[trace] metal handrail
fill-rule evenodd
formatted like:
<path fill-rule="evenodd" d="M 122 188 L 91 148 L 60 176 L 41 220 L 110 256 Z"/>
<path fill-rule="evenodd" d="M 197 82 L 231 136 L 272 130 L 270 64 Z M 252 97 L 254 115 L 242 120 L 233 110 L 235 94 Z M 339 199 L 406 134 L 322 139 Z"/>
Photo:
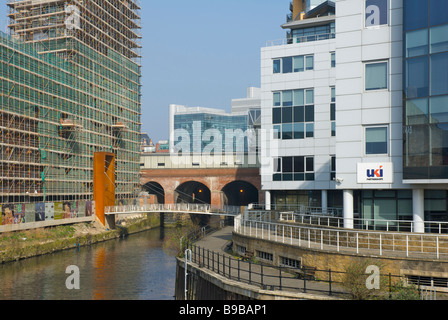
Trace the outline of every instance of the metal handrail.
<path fill-rule="evenodd" d="M 295 268 L 282 265 L 275 265 L 267 263 L 255 262 L 249 259 L 237 258 L 192 244 L 189 247 L 192 252 L 192 262 L 200 267 L 224 277 L 228 279 L 255 286 L 267 290 L 277 290 L 285 292 L 292 292 L 315 293 L 342 298 L 350 298 L 350 293 L 348 289 L 344 288 L 342 280 L 347 271 L 343 271 L 333 270 L 332 268 L 326 269 L 311 268 L 304 265 Z M 398 281 L 405 279 L 405 276 L 382 273 L 378 276 L 388 278 L 383 291 L 384 297 L 392 298 L 392 292 L 394 284 Z M 418 290 L 424 289 L 424 286 L 418 285 Z"/>
<path fill-rule="evenodd" d="M 246 220 L 240 215 L 235 218 L 234 228 L 234 232 L 243 235 L 303 247 L 341 252 L 342 251 L 359 254 L 361 252 L 364 254 L 403 256 L 410 257 L 414 256 L 441 259 L 448 259 L 448 235 L 389 232 L 370 231 L 308 226 L 306 225 L 296 225 L 274 222 Z"/>
<path fill-rule="evenodd" d="M 270 40 L 266 42 L 266 47 L 280 46 L 285 45 L 302 43 L 333 39 L 335 38 L 335 34 L 334 32 L 332 33 L 316 34 L 304 36 L 296 37 L 289 37 L 281 39 L 274 40 Z"/>
<path fill-rule="evenodd" d="M 291 205 L 292 206 L 281 206 L 272 210 L 277 214 L 276 219 L 282 221 L 287 221 L 317 225 L 338 227 L 340 228 L 344 226 L 344 221 L 350 220 L 354 224 L 354 229 L 367 230 L 391 231 L 406 232 L 414 232 L 416 223 L 412 220 L 377 219 L 363 218 L 346 218 L 342 217 L 342 209 L 338 208 L 328 208 L 324 209 L 320 207 L 311 207 L 301 206 L 299 207 Z M 448 233 L 448 221 L 423 221 L 424 229 L 426 233 L 435 233 L 439 234 Z M 272 212 L 269 210 L 265 210 L 265 205 L 260 205 L 254 204 L 250 207 L 258 209 L 250 210 L 249 218 L 256 216 L 263 212 Z"/>
<path fill-rule="evenodd" d="M 105 207 L 105 214 L 112 214 L 137 213 L 160 212 L 184 212 L 199 213 L 210 214 L 233 215 L 237 215 L 241 213 L 241 207 L 233 206 L 214 206 L 207 204 L 199 204 L 182 203 L 178 204 L 155 204 L 133 205 L 125 205 L 111 206 Z"/>

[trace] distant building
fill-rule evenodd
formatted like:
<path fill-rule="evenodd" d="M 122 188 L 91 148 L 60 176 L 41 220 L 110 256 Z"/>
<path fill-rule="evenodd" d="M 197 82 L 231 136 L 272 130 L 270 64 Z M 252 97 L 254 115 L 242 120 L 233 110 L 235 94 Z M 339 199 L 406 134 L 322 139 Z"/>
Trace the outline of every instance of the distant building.
<path fill-rule="evenodd" d="M 256 129 L 259 128 L 261 112 L 261 97 L 259 88 L 249 88 L 247 91 L 247 97 L 242 99 L 236 99 L 232 100 L 232 109 L 231 113 L 227 113 L 223 110 L 211 108 L 195 107 L 188 107 L 180 105 L 170 105 L 170 148 L 172 152 L 177 152 L 180 145 L 191 153 L 200 153 L 208 151 L 214 146 L 213 153 L 219 152 L 241 152 L 246 153 L 252 150 L 256 150 Z M 190 141 L 183 141 L 186 139 Z"/>
<path fill-rule="evenodd" d="M 153 142 L 150 138 L 147 133 L 142 133 L 141 136 L 141 152 L 144 153 L 152 153 L 156 151 L 156 147 Z"/>
<path fill-rule="evenodd" d="M 156 145 L 156 153 L 169 153 L 169 141 L 167 140 L 160 140 Z"/>

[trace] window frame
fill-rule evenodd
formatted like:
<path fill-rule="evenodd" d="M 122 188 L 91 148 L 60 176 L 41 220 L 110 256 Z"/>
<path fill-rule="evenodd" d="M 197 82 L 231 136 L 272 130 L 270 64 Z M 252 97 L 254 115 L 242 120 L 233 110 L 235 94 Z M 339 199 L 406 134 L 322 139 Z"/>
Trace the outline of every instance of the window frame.
<path fill-rule="evenodd" d="M 390 67 L 389 60 L 380 60 L 376 61 L 366 61 L 362 64 L 364 64 L 364 92 L 388 91 L 389 91 L 390 83 L 390 77 L 389 75 L 390 71 Z M 386 64 L 386 87 L 382 88 L 374 88 L 368 89 L 367 86 L 367 67 L 371 65 L 378 65 L 380 64 Z"/>
<path fill-rule="evenodd" d="M 364 132 L 364 155 L 368 157 L 373 156 L 388 156 L 390 152 L 390 145 L 389 140 L 390 134 L 389 129 L 389 125 L 384 124 L 382 125 L 374 125 L 366 126 L 363 128 Z M 377 129 L 380 128 L 384 128 L 386 131 L 386 142 L 385 140 L 386 146 L 386 152 L 384 153 L 368 153 L 367 150 L 367 133 L 368 129 Z"/>
<path fill-rule="evenodd" d="M 315 59 L 314 54 L 304 54 L 306 55 L 288 56 L 282 57 L 272 58 L 272 74 L 276 75 L 283 74 L 291 74 L 304 72 L 309 71 L 314 71 L 315 63 Z M 284 59 L 291 59 L 291 71 L 285 72 L 284 71 Z M 296 58 L 302 58 L 303 66 L 303 70 L 302 68 L 298 68 L 295 64 Z M 279 68 L 278 72 L 274 72 L 276 71 L 275 68 L 277 62 Z M 311 60 L 312 64 L 313 65 L 309 66 L 308 67 L 307 63 Z"/>

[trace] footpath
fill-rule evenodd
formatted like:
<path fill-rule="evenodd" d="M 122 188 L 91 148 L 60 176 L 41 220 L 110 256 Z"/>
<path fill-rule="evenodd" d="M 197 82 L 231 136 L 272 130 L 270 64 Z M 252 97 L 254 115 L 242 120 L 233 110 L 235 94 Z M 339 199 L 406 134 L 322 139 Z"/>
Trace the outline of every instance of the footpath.
<path fill-rule="evenodd" d="M 281 271 L 281 290 L 279 290 L 279 283 L 280 273 L 279 268 L 270 267 L 265 265 L 262 268 L 259 264 L 253 263 L 249 267 L 249 263 L 240 263 L 226 250 L 232 239 L 232 235 L 233 227 L 225 227 L 197 241 L 195 244 L 201 251 L 203 249 L 223 255 L 227 258 L 231 256 L 231 266 L 232 270 L 236 270 L 240 267 L 241 271 L 239 274 L 240 282 L 246 283 L 253 282 L 258 284 L 263 282 L 265 290 L 275 290 L 283 296 L 288 293 L 290 298 L 310 300 L 337 300 L 347 298 L 347 295 L 337 294 L 337 292 L 345 292 L 345 290 L 333 283 L 331 287 L 332 295 L 329 294 L 330 288 L 329 283 L 316 281 L 298 279 L 297 276 L 285 271 Z M 204 266 L 211 263 L 204 257 Z M 233 271 L 232 278 L 236 277 L 236 271 Z M 249 268 L 251 269 L 251 274 L 249 280 Z M 260 273 L 264 274 L 261 279 Z M 227 261 L 226 268 L 229 268 Z"/>

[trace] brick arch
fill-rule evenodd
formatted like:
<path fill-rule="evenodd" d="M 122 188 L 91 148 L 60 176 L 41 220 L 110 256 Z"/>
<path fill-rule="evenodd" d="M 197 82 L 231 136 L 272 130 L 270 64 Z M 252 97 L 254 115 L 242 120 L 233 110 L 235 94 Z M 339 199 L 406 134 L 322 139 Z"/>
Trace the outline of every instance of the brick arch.
<path fill-rule="evenodd" d="M 178 186 L 186 182 L 195 181 L 203 184 L 208 187 L 211 193 L 211 205 L 222 205 L 222 189 L 228 184 L 235 181 L 243 181 L 252 184 L 259 190 L 260 202 L 264 201 L 261 189 L 261 178 L 259 174 L 259 169 L 216 169 L 212 168 L 210 169 L 143 169 L 141 173 L 141 184 L 142 186 L 152 181 L 160 184 L 165 189 L 165 203 L 170 204 L 174 203 L 175 199 L 174 193 Z"/>
<path fill-rule="evenodd" d="M 228 183 L 221 189 L 222 195 L 222 203 L 235 206 L 245 206 L 251 203 L 259 203 L 260 197 L 260 189 L 256 187 L 252 182 L 241 179 L 239 179 Z"/>

